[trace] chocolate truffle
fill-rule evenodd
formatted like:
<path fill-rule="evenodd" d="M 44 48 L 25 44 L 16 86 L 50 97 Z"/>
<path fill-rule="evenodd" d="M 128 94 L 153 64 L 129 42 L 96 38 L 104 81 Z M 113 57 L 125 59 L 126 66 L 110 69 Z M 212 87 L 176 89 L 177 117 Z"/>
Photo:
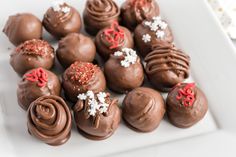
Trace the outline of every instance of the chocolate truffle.
<path fill-rule="evenodd" d="M 24 110 L 27 110 L 31 102 L 42 96 L 49 95 L 60 95 L 61 87 L 60 81 L 59 80 L 57 76 L 53 73 L 45 69 L 41 68 L 37 68 L 29 71 L 25 74 L 24 75 L 18 85 L 17 91 L 17 95 L 18 103 Z"/>
<path fill-rule="evenodd" d="M 117 104 L 119 102 L 116 100 L 114 100 L 110 98 L 110 94 L 108 93 L 101 92 L 97 93 L 93 93 L 92 91 L 88 91 L 87 93 L 79 94 L 78 96 L 78 100 L 74 107 L 73 108 L 75 121 L 78 129 L 82 134 L 83 135 L 88 138 L 94 140 L 102 140 L 107 138 L 111 136 L 115 131 L 118 127 L 120 122 L 121 117 L 121 113 L 119 108 Z"/>
<path fill-rule="evenodd" d="M 205 115 L 208 109 L 208 105 L 206 97 L 202 91 L 193 83 L 180 83 L 174 87 L 168 95 L 166 102 L 167 111 L 167 115 L 170 122 L 177 127 L 183 128 L 187 128 L 190 127 L 195 124 L 202 119 Z"/>
<path fill-rule="evenodd" d="M 75 33 L 71 33 L 59 41 L 59 45 L 57 51 L 56 50 L 57 57 L 60 63 L 66 68 L 76 61 L 92 62 L 94 60 L 96 53 L 96 48 L 94 43 L 92 39 L 81 34 Z"/>
<path fill-rule="evenodd" d="M 49 95 L 51 96 L 43 96 L 39 98 L 32 102 L 28 110 L 28 120 L 27 124 L 29 133 L 33 136 L 34 136 L 38 139 L 50 145 L 51 145 L 55 146 L 63 144 L 70 138 L 72 123 L 72 118 L 71 113 L 67 105 L 63 99 L 61 97 L 53 95 Z"/>
<path fill-rule="evenodd" d="M 133 90 L 127 94 L 123 102 L 123 106 L 122 110 L 123 114 L 123 117 L 125 121 L 130 127 L 131 128 L 137 131 L 144 132 L 150 132 L 157 128 L 163 118 L 165 111 L 164 101 L 160 93 L 150 88 L 142 87 L 140 87 Z"/>
<path fill-rule="evenodd" d="M 43 25 L 48 32 L 52 35 L 57 38 L 60 38 L 65 36 L 70 33 L 76 33 L 80 31 L 81 25 L 81 18 L 79 12 L 74 8 L 66 3 L 62 1 L 55 1 L 52 6 L 52 7 L 49 8 L 45 14 L 43 20 Z"/>
<path fill-rule="evenodd" d="M 119 25 L 117 22 L 113 22 L 112 25 L 105 28 L 98 33 L 95 39 L 95 42 L 98 53 L 102 56 L 102 58 L 106 60 L 109 58 L 110 54 L 112 54 L 117 51 L 121 50 L 123 48 L 133 48 L 134 46 L 133 38 L 129 30 L 124 27 L 120 26 Z"/>
<path fill-rule="evenodd" d="M 170 91 L 172 87 L 181 82 L 189 76 L 190 61 L 190 57 L 172 45 L 168 44 L 170 45 L 159 46 L 161 47 L 155 47 L 155 49 L 145 57 L 146 66 L 145 69 L 148 78 L 153 86 L 157 89 L 164 92 Z"/>
<path fill-rule="evenodd" d="M 115 1 L 111 0 L 87 0 L 87 1 L 83 15 L 84 22 L 85 26 L 85 30 L 90 34 L 92 35 L 96 35 L 98 31 L 106 27 L 111 25 L 114 21 L 118 21 L 119 20 L 120 10 Z"/>
<path fill-rule="evenodd" d="M 21 44 L 17 47 L 15 49 L 11 54 L 10 57 L 10 63 L 13 69 L 20 75 L 22 75 L 29 70 L 40 67 L 47 69 L 49 69 L 53 66 L 54 62 L 55 55 L 54 54 L 54 50 L 52 46 L 47 42 L 42 40 L 37 39 L 33 39 L 31 40 L 25 41 L 25 42 Z"/>
<path fill-rule="evenodd" d="M 172 33 L 166 22 L 162 20 L 159 16 L 156 16 L 151 19 L 143 21 L 142 23 L 137 26 L 134 33 L 134 37 L 136 46 L 139 51 L 140 54 L 144 57 L 150 52 L 152 51 L 152 47 L 158 45 L 163 45 L 163 41 L 164 43 L 168 42 L 171 43 L 173 42 L 173 38 Z"/>
<path fill-rule="evenodd" d="M 142 65 L 140 59 L 137 55 L 136 53 L 137 52 L 132 49 L 126 48 L 124 48 L 120 51 L 118 51 L 113 54 L 105 64 L 104 69 L 104 71 L 109 88 L 119 93 L 124 93 L 142 85 L 144 78 L 144 74 Z"/>
<path fill-rule="evenodd" d="M 20 13 L 22 14 L 18 14 L 10 16 L 7 21 L 3 30 L 3 31 L 7 36 L 9 38 L 10 42 L 16 46 L 28 40 L 35 39 L 41 39 L 42 37 L 42 24 L 40 20 L 35 16 L 33 14 L 27 13 Z"/>
<path fill-rule="evenodd" d="M 102 91 L 104 91 L 106 87 L 106 82 L 104 74 L 98 66 L 88 62 L 75 61 L 70 67 L 66 69 L 62 77 L 62 85 L 65 92 L 66 97 L 72 102 L 76 102 L 78 94 L 88 92 L 86 91 L 90 90 L 96 93 Z"/>
<path fill-rule="evenodd" d="M 158 16 L 160 11 L 157 3 L 156 0 L 127 0 L 122 4 L 121 9 L 121 14 L 122 24 L 131 30 L 134 30 L 138 24 L 139 24 L 146 19 L 149 19 L 155 16 Z"/>

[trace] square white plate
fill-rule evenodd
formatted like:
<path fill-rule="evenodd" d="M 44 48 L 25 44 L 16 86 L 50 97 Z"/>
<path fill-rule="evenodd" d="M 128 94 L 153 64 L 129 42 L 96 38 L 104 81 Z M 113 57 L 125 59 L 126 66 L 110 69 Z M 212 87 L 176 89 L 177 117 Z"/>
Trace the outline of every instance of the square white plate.
<path fill-rule="evenodd" d="M 189 143 L 175 144 L 175 140 L 179 140 L 205 134 L 205 136 L 198 136 L 196 141 L 202 137 L 206 137 L 206 133 L 214 132 L 211 136 L 221 134 L 223 139 L 225 134 L 224 129 L 232 130 L 236 130 L 235 122 L 236 116 L 235 112 L 236 108 L 234 105 L 235 101 L 234 91 L 236 74 L 233 70 L 236 65 L 236 57 L 232 46 L 229 40 L 222 31 L 209 9 L 204 0 L 159 0 L 162 15 L 168 22 L 174 34 L 176 45 L 188 53 L 192 59 L 192 76 L 197 83 L 205 92 L 209 101 L 210 110 L 204 119 L 196 125 L 188 129 L 179 129 L 173 126 L 165 119 L 161 123 L 160 127 L 154 132 L 145 134 L 132 131 L 122 123 L 116 133 L 110 138 L 104 141 L 94 141 L 88 140 L 77 133 L 75 127 L 73 127 L 71 139 L 65 145 L 58 147 L 49 146 L 35 139 L 28 134 L 26 124 L 26 114 L 18 106 L 16 100 L 16 89 L 19 78 L 13 71 L 9 64 L 9 53 L 13 47 L 7 40 L 3 33 L 0 34 L 0 73 L 0 152 L 1 156 L 26 157 L 36 156 L 40 157 L 45 156 L 96 156 L 107 155 L 115 153 L 159 144 L 158 146 L 150 149 L 151 155 L 154 156 L 157 148 L 165 147 L 164 143 L 168 142 L 168 145 L 176 145 L 178 149 L 170 148 L 174 151 L 164 151 L 160 148 L 158 152 L 168 153 L 182 151 L 191 146 L 196 147 L 193 140 Z M 46 0 L 36 1 L 20 0 L 22 1 L 12 0 L 10 1 L 5 1 L 0 12 L 0 26 L 3 27 L 9 15 L 20 12 L 30 12 L 36 15 L 42 19 L 43 14 L 50 5 L 50 1 Z M 82 12 L 84 7 L 85 0 L 81 1 L 77 0 L 68 0 L 67 2 Z M 127 154 L 134 154 L 140 156 L 148 151 L 142 150 L 136 150 Z M 205 145 L 208 143 L 216 144 L 218 143 L 208 140 L 202 140 Z M 235 143 L 234 138 L 229 138 Z M 124 0 L 116 1 L 120 3 Z M 210 139 L 217 140 L 214 137 Z M 212 116 L 211 111 L 215 117 Z"/>

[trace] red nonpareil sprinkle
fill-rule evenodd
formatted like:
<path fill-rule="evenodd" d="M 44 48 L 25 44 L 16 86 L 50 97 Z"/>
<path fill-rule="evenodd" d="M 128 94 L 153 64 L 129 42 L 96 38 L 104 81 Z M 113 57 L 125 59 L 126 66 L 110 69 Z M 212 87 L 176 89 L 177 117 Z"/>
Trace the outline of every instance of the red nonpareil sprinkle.
<path fill-rule="evenodd" d="M 79 82 L 79 84 L 84 85 L 88 83 L 88 82 L 93 76 L 97 71 L 97 66 L 92 64 L 93 63 L 86 62 L 82 62 L 78 61 L 74 63 L 69 67 L 67 74 L 68 78 L 73 81 L 75 82 Z"/>
<path fill-rule="evenodd" d="M 113 49 L 114 49 L 120 46 L 120 44 L 122 44 L 124 40 L 124 30 L 122 30 L 117 21 L 114 21 L 111 26 L 111 27 L 104 30 L 105 39 L 112 45 L 108 48 Z"/>
<path fill-rule="evenodd" d="M 26 81 L 27 80 L 33 82 L 37 82 L 37 84 L 39 87 L 43 87 L 47 84 L 48 80 L 48 76 L 47 72 L 45 72 L 42 68 L 38 68 L 34 70 L 33 70 L 29 73 L 25 74 Z"/>
<path fill-rule="evenodd" d="M 53 52 L 53 48 L 48 43 L 48 42 L 41 40 L 37 39 L 34 39 L 26 41 L 25 42 L 21 44 L 16 48 L 16 52 L 21 52 L 21 53 L 30 55 L 31 54 L 42 56 L 43 55 L 47 52 L 49 51 Z"/>
<path fill-rule="evenodd" d="M 195 95 L 194 91 L 195 85 L 194 83 L 189 83 L 187 84 L 182 89 L 181 87 L 178 91 L 178 95 L 176 97 L 177 100 L 182 100 L 182 104 L 186 107 L 191 107 L 193 104 L 195 100 Z M 179 84 L 176 86 L 180 86 L 183 84 Z"/>

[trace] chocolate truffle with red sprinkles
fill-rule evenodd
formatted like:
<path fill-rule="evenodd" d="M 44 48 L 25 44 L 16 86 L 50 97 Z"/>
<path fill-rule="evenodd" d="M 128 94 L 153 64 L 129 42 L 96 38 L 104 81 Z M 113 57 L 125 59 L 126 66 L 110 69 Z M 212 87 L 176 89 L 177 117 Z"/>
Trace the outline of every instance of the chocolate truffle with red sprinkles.
<path fill-rule="evenodd" d="M 105 76 L 104 75 L 102 71 L 98 66 L 88 62 L 75 61 L 70 67 L 66 69 L 62 77 L 62 86 L 65 92 L 65 96 L 71 101 L 76 103 L 78 94 L 84 93 L 90 90 L 96 93 L 100 92 L 105 90 L 106 86 Z"/>
<path fill-rule="evenodd" d="M 20 75 L 22 75 L 28 71 L 29 70 L 40 67 L 47 69 L 49 69 L 53 66 L 54 62 L 55 55 L 54 54 L 54 50 L 52 46 L 47 42 L 43 40 L 35 39 L 31 39 L 33 40 L 29 40 L 23 43 L 17 47 L 15 49 L 11 54 L 10 57 L 10 63 L 15 72 L 16 72 Z"/>
<path fill-rule="evenodd" d="M 181 128 L 186 128 L 190 127 L 200 121 L 205 115 L 208 109 L 208 105 L 206 96 L 205 95 L 195 84 L 196 83 L 178 83 L 172 90 L 168 95 L 166 102 L 167 111 L 167 115 L 170 122 L 174 125 Z"/>
<path fill-rule="evenodd" d="M 19 106 L 23 108 L 25 110 L 27 110 L 29 106 L 33 101 L 42 96 L 55 95 L 60 95 L 61 87 L 60 81 L 59 80 L 57 76 L 53 73 L 47 70 L 40 67 L 40 68 L 33 69 L 24 74 L 21 80 L 18 84 L 17 93 L 17 97 Z"/>

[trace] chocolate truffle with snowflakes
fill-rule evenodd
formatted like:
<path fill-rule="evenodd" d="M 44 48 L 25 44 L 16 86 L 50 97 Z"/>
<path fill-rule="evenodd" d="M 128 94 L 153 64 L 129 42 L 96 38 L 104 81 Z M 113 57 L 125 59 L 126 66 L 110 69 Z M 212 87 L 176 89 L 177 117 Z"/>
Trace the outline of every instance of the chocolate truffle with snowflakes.
<path fill-rule="evenodd" d="M 41 21 L 37 17 L 30 13 L 19 13 L 15 15 L 11 15 L 8 19 L 4 27 L 3 31 L 6 35 L 10 41 L 10 42 L 16 46 L 28 40 L 35 39 L 41 39 L 42 37 L 42 31 L 43 29 Z"/>
<path fill-rule="evenodd" d="M 47 42 L 43 40 L 36 39 L 32 39 L 24 42 L 14 49 L 10 56 L 10 63 L 13 69 L 20 75 L 22 75 L 29 70 L 32 69 L 40 67 L 47 69 L 49 69 L 53 66 L 54 62 L 55 55 L 54 54 L 54 50 L 52 46 Z"/>
<path fill-rule="evenodd" d="M 71 33 L 59 41 L 59 43 L 58 48 L 56 52 L 57 58 L 62 65 L 66 68 L 76 61 L 80 61 L 91 62 L 94 60 L 96 52 L 96 48 L 94 43 L 92 39 L 82 34 L 75 33 Z"/>
<path fill-rule="evenodd" d="M 18 84 L 17 92 L 17 96 L 18 104 L 25 110 L 27 110 L 31 102 L 42 96 L 55 95 L 60 95 L 61 87 L 61 85 L 58 77 L 53 73 L 45 69 L 41 68 L 36 68 L 38 69 L 33 69 L 24 74 L 21 80 Z"/>
<path fill-rule="evenodd" d="M 127 0 L 122 4 L 121 9 L 121 14 L 122 24 L 131 30 L 134 30 L 138 24 L 142 23 L 145 19 L 149 19 L 155 16 L 158 16 L 160 12 L 159 7 L 156 1 L 157 0 Z"/>
<path fill-rule="evenodd" d="M 63 74 L 62 79 L 62 86 L 65 92 L 66 97 L 72 102 L 76 102 L 78 94 L 88 92 L 86 91 L 90 90 L 96 93 L 102 91 L 104 91 L 106 87 L 106 82 L 105 77 L 102 71 L 98 66 L 88 62 L 75 61 L 71 66 L 67 68 Z"/>
<path fill-rule="evenodd" d="M 170 122 L 177 127 L 183 128 L 187 128 L 190 127 L 200 121 L 205 115 L 208 109 L 208 104 L 207 99 L 204 93 L 193 83 L 180 83 L 174 87 L 168 95 L 167 98 L 166 103 L 167 111 L 167 115 Z"/>
<path fill-rule="evenodd" d="M 150 52 L 151 52 L 153 46 L 158 45 L 162 45 L 168 43 L 172 43 L 173 41 L 173 36 L 171 31 L 167 23 L 160 18 L 162 17 L 156 16 L 151 19 L 143 21 L 143 22 L 136 27 L 134 34 L 134 38 L 136 46 L 139 51 L 140 54 L 144 57 Z"/>
<path fill-rule="evenodd" d="M 135 88 L 135 89 L 128 93 L 124 99 L 122 109 L 122 115 L 126 123 L 133 129 L 137 131 L 144 132 L 150 132 L 157 128 L 162 120 L 165 113 L 165 107 L 163 98 L 160 93 L 150 88 L 142 87 L 138 87 L 140 88 Z"/>
<path fill-rule="evenodd" d="M 89 92 L 83 93 L 78 95 L 78 100 L 74 107 L 73 108 L 75 121 L 78 129 L 82 134 L 83 135 L 88 138 L 94 140 L 101 140 L 105 139 L 109 137 L 115 132 L 119 125 L 121 118 L 121 114 L 120 110 L 118 106 L 118 100 L 110 98 L 110 94 L 108 93 L 103 92 L 95 93 L 91 91 L 87 91 Z"/>
<path fill-rule="evenodd" d="M 95 44 L 98 52 L 102 57 L 102 58 L 106 60 L 109 58 L 110 54 L 112 54 L 117 51 L 121 50 L 123 48 L 133 48 L 134 46 L 133 38 L 130 32 L 127 28 L 120 26 L 119 25 L 116 21 L 111 24 L 112 25 L 105 28 L 98 33 L 95 39 Z"/>
<path fill-rule="evenodd" d="M 155 46 L 153 51 L 150 52 L 145 58 L 146 65 L 145 68 L 146 73 L 149 80 L 152 85 L 157 89 L 161 91 L 166 92 L 170 91 L 175 85 L 185 80 L 189 76 L 190 62 L 190 57 L 186 54 L 171 44 L 166 44 L 168 45 Z"/>
<path fill-rule="evenodd" d="M 81 23 L 81 18 L 79 12 L 74 8 L 63 1 L 61 0 L 56 0 L 58 1 L 53 1 L 52 5 L 47 11 L 44 16 L 43 21 L 43 25 L 47 31 L 55 37 L 57 38 L 61 38 L 65 36 L 70 33 L 78 33 L 80 30 L 82 24 Z"/>
<path fill-rule="evenodd" d="M 114 21 L 117 21 L 118 23 L 120 13 L 120 9 L 114 0 L 87 0 L 84 12 L 83 13 L 83 17 L 85 26 L 85 30 L 90 34 L 92 35 L 96 35 L 100 30 L 111 25 Z"/>
<path fill-rule="evenodd" d="M 109 59 L 105 64 L 104 69 L 104 71 L 109 88 L 116 92 L 123 93 L 127 92 L 133 89 L 142 85 L 144 78 L 144 74 L 143 67 L 139 58 L 134 50 L 129 48 L 124 48 L 120 51 L 118 51 L 111 55 Z"/>

